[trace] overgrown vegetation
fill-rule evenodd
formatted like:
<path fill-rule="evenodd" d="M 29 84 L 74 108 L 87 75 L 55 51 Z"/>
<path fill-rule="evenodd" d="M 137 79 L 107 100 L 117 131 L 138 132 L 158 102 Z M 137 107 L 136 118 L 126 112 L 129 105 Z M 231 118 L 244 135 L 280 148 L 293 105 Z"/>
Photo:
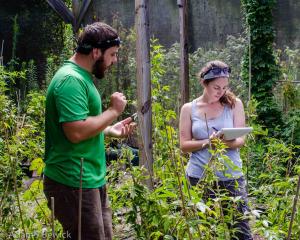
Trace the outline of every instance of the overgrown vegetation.
<path fill-rule="evenodd" d="M 283 125 L 281 112 L 276 103 L 273 94 L 273 89 L 280 76 L 279 67 L 275 57 L 273 45 L 275 36 L 273 24 L 273 20 L 272 11 L 276 1 L 272 0 L 261 1 L 257 0 L 241 0 L 244 13 L 246 29 L 248 30 L 250 50 L 246 48 L 245 54 L 243 58 L 243 66 L 242 77 L 246 83 L 250 84 L 251 94 L 259 103 L 257 109 L 258 117 L 258 121 L 266 127 L 270 129 L 270 134 L 274 136 L 278 135 L 280 130 L 276 129 L 278 127 Z M 251 70 L 249 72 L 249 65 L 251 66 Z M 251 82 L 248 81 L 250 76 Z"/>
<path fill-rule="evenodd" d="M 204 186 L 212 186 L 215 179 L 213 171 L 224 166 L 214 158 L 203 182 L 195 188 L 191 188 L 186 181 L 184 169 L 188 159 L 188 155 L 182 155 L 178 147 L 178 132 L 177 125 L 178 119 L 179 67 L 179 45 L 175 44 L 167 50 L 153 39 L 151 45 L 151 57 L 153 129 L 154 175 L 150 176 L 154 184 L 154 189 L 150 190 L 144 186 L 144 169 L 131 165 L 132 153 L 125 146 L 119 159 L 108 167 L 108 177 L 111 201 L 114 214 L 113 221 L 117 239 L 209 239 L 228 239 L 234 231 L 229 231 L 227 224 L 232 222 L 233 208 L 224 216 L 224 201 L 234 206 L 239 199 L 229 198 L 220 193 L 215 201 L 204 202 Z M 233 89 L 245 103 L 248 125 L 254 126 L 254 131 L 241 151 L 241 155 L 244 162 L 244 171 L 248 181 L 251 211 L 250 215 L 253 232 L 262 236 L 266 239 L 285 239 L 289 228 L 297 179 L 300 173 L 299 153 L 300 125 L 299 113 L 300 97 L 299 87 L 292 82 L 297 79 L 300 65 L 299 50 L 286 49 L 277 53 L 278 64 L 286 82 L 276 82 L 274 77 L 267 83 L 277 87 L 271 91 L 278 106 L 282 108 L 282 117 L 287 126 L 281 128 L 277 138 L 270 137 L 268 129 L 256 119 L 262 117 L 260 110 L 262 103 L 261 96 L 248 102 L 247 78 L 240 78 L 241 61 L 247 43 L 242 36 L 238 37 L 229 36 L 225 47 L 221 49 L 205 50 L 201 48 L 190 54 L 191 98 L 197 97 L 201 90 L 196 75 L 204 63 L 212 59 L 221 59 L 233 67 L 231 82 Z M 34 62 L 30 61 L 19 70 L 9 66 L 0 66 L 0 239 L 41 239 L 51 236 L 51 216 L 42 192 L 42 182 L 38 177 L 27 190 L 29 176 L 35 171 L 35 175 L 39 176 L 43 170 L 44 124 L 44 112 L 45 92 L 36 89 L 36 70 Z M 108 75 L 105 80 L 98 83 L 99 90 L 104 97 L 117 90 L 124 90 L 130 101 L 127 114 L 134 112 L 135 85 L 134 33 L 119 26 L 124 43 L 120 53 L 120 62 Z M 62 56 L 51 55 L 48 59 L 45 86 L 49 81 L 64 58 L 72 54 L 72 40 L 70 28 L 65 28 L 65 48 Z M 299 202 L 292 230 L 292 239 L 300 239 L 300 213 Z M 217 142 L 217 148 L 212 152 L 213 156 L 221 156 L 225 146 Z M 61 228 L 57 221 L 55 225 L 56 239 L 62 239 Z M 20 101 L 20 92 L 22 92 L 24 101 Z M 258 94 L 264 94 L 261 88 Z M 253 80 L 256 73 L 252 72 Z M 15 84 L 22 81 L 23 85 Z M 109 85 L 107 80 L 114 84 Z M 30 169 L 25 170 L 30 164 Z"/>
<path fill-rule="evenodd" d="M 45 97 L 43 93 L 36 92 L 30 92 L 26 97 L 26 102 L 14 101 L 7 96 L 8 90 L 7 86 L 10 82 L 14 82 L 16 78 L 22 79 L 26 76 L 25 72 L 12 71 L 7 71 L 4 67 L 0 66 L 0 91 L 1 95 L 0 108 L 0 124 L 1 122 L 0 139 L 1 144 L 0 151 L 1 160 L 0 171 L 0 192 L 1 196 L 0 203 L 1 207 L 0 218 L 0 239 L 19 239 L 25 236 L 40 232 L 46 219 L 45 212 L 50 211 L 45 208 L 45 202 L 44 198 L 37 199 L 36 192 L 41 196 L 41 185 L 37 181 L 32 185 L 31 189 L 26 192 L 23 185 L 27 178 L 26 173 L 29 174 L 29 167 L 31 164 L 31 171 L 42 167 L 42 162 L 44 143 L 44 107 Z M 41 174 L 40 169 L 37 173 Z M 28 236 L 27 239 L 33 239 Z"/>
<path fill-rule="evenodd" d="M 177 130 L 173 127 L 178 115 L 173 110 L 174 98 L 173 99 L 174 89 L 167 84 L 168 69 L 174 64 L 168 57 L 170 52 L 160 46 L 154 40 L 152 47 L 152 66 L 153 106 L 154 140 L 154 156 L 155 160 L 153 182 L 155 182 L 155 188 L 151 193 L 143 184 L 142 169 L 132 167 L 129 163 L 132 157 L 125 149 L 122 157 L 123 165 L 119 162 L 111 166 L 109 177 L 111 184 L 110 188 L 115 215 L 115 225 L 121 224 L 125 216 L 128 223 L 135 231 L 126 233 L 140 239 L 229 239 L 229 233 L 226 222 L 230 224 L 231 218 L 223 218 L 221 213 L 222 206 L 221 202 L 230 200 L 225 196 L 221 194 L 216 202 L 203 203 L 203 186 L 211 186 L 214 179 L 213 175 L 209 175 L 199 188 L 189 188 L 185 178 L 184 167 L 187 161 L 187 156 L 181 156 L 178 146 Z M 254 100 L 247 104 L 248 124 L 254 127 L 255 131 L 248 140 L 246 145 L 242 150 L 242 158 L 244 162 L 244 171 L 248 179 L 248 184 L 251 209 L 251 224 L 254 233 L 269 239 L 283 239 L 287 236 L 298 175 L 299 163 L 299 146 L 287 141 L 268 137 L 268 130 L 257 122 L 257 115 L 256 111 L 258 102 Z M 295 240 L 300 234 L 297 224 L 299 220 L 299 212 L 297 212 L 293 227 L 293 236 Z M 218 163 L 212 164 L 211 169 L 222 167 Z M 215 58 L 222 59 L 223 51 L 215 51 L 221 54 Z M 216 154 L 222 152 L 222 146 L 218 147 Z M 231 199 L 233 205 L 239 199 Z M 167 65 L 169 60 L 171 62 L 171 66 Z M 129 166 L 124 172 L 124 166 Z M 119 172 L 124 173 L 120 177 Z M 233 213 L 229 210 L 229 216 Z M 245 99 L 245 95 L 241 96 Z"/>

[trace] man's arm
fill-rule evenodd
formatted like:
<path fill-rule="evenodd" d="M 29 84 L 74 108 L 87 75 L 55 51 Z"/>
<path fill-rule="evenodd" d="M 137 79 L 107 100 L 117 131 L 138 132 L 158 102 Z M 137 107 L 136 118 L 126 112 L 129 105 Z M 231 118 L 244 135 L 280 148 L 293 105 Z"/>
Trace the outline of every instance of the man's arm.
<path fill-rule="evenodd" d="M 110 107 L 105 111 L 101 114 L 97 116 L 91 116 L 84 120 L 77 121 L 71 122 L 66 122 L 62 123 L 62 127 L 65 134 L 69 141 L 73 143 L 77 143 L 95 136 L 101 132 L 111 124 L 124 110 L 127 103 L 125 96 L 121 93 L 115 92 L 117 93 L 112 94 L 110 101 Z"/>

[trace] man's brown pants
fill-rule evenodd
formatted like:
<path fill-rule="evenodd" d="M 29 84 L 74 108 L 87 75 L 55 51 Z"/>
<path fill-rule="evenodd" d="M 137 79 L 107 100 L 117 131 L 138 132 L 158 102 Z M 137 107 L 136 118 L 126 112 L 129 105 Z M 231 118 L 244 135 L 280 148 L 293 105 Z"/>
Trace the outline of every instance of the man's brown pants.
<path fill-rule="evenodd" d="M 84 189 L 82 190 L 81 237 L 82 240 L 112 240 L 112 213 L 109 204 L 106 190 L 106 186 L 94 189 Z M 48 202 L 48 206 L 51 210 L 51 197 L 54 197 L 54 210 L 55 218 L 62 224 L 64 231 L 64 238 L 67 239 L 78 240 L 78 218 L 79 196 L 79 189 L 66 186 L 55 181 L 44 175 L 44 192 Z"/>

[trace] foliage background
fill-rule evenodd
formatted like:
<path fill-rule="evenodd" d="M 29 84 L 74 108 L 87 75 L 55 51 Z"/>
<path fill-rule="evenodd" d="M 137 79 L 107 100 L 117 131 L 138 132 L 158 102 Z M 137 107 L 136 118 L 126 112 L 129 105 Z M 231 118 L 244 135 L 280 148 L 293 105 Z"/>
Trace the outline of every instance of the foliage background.
<path fill-rule="evenodd" d="M 189 188 L 185 178 L 184 167 L 188 159 L 188 155 L 182 155 L 178 147 L 178 124 L 179 60 L 179 45 L 175 44 L 168 48 L 163 47 L 156 38 L 151 40 L 151 63 L 153 106 L 154 172 L 153 180 L 155 187 L 152 192 L 144 186 L 144 170 L 131 164 L 132 154 L 127 148 L 123 149 L 118 161 L 109 166 L 108 178 L 110 186 L 110 193 L 114 215 L 114 226 L 117 239 L 127 238 L 140 239 L 211 239 L 214 232 L 216 239 L 227 239 L 229 232 L 225 223 L 231 220 L 221 217 L 221 201 L 237 201 L 221 195 L 216 202 L 203 203 L 203 186 L 210 186 L 214 180 L 213 174 L 209 174 L 204 183 L 196 188 Z M 231 80 L 232 88 L 243 101 L 246 108 L 248 125 L 254 126 L 254 131 L 241 151 L 241 155 L 244 162 L 244 172 L 247 177 L 251 209 L 251 224 L 254 233 L 262 235 L 266 239 L 286 239 L 299 170 L 299 127 L 300 119 L 299 115 L 300 95 L 299 86 L 292 83 L 298 78 L 300 65 L 299 50 L 290 48 L 274 51 L 274 55 L 284 82 L 275 81 L 271 92 L 280 109 L 284 124 L 280 126 L 277 137 L 273 138 L 265 127 L 257 119 L 257 110 L 261 99 L 248 101 L 246 78 L 241 78 L 242 60 L 247 44 L 246 36 L 242 35 L 237 37 L 228 36 L 225 47 L 209 49 L 199 48 L 190 54 L 191 99 L 197 97 L 201 91 L 196 75 L 202 65 L 209 60 L 216 58 L 227 62 L 234 69 Z M 59 53 L 47 54 L 46 63 L 46 74 L 39 76 L 36 60 L 21 61 L 16 47 L 9 63 L 0 67 L 0 218 L 0 239 L 26 237 L 30 239 L 41 239 L 41 235 L 51 236 L 51 216 L 42 192 L 42 184 L 39 176 L 43 170 L 44 120 L 45 87 L 63 60 L 72 54 L 73 39 L 70 28 L 62 23 L 61 36 L 63 49 Z M 123 46 L 120 50 L 119 64 L 113 68 L 103 81 L 97 83 L 100 92 L 105 100 L 113 92 L 123 90 L 130 100 L 125 115 L 135 112 L 135 57 L 134 48 L 135 36 L 133 30 L 124 28 L 116 18 L 113 25 L 118 28 L 124 42 Z M 300 221 L 299 201 L 291 238 L 298 239 L 300 235 L 299 225 Z M 15 17 L 14 32 L 12 36 L 12 46 L 17 46 L 20 27 Z M 61 226 L 55 221 L 55 231 L 61 239 Z M 31 186 L 29 182 L 33 170 L 37 177 Z M 216 150 L 222 152 L 222 144 Z M 38 75 L 44 84 L 39 84 Z M 221 167 L 215 162 L 213 167 Z"/>

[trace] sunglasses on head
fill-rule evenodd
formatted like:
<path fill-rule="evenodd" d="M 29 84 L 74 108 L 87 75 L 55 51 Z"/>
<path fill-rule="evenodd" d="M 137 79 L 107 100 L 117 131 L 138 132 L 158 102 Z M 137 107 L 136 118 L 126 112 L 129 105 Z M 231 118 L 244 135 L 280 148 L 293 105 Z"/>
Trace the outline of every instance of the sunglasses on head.
<path fill-rule="evenodd" d="M 209 69 L 207 73 L 210 72 L 214 73 L 215 74 L 220 74 L 222 72 L 225 74 L 231 73 L 231 68 L 229 67 L 222 68 L 218 67 L 214 67 L 210 69 L 210 71 Z"/>
<path fill-rule="evenodd" d="M 210 79 L 221 76 L 225 75 L 225 76 L 229 77 L 229 73 L 231 73 L 231 68 L 229 67 L 222 68 L 220 67 L 213 67 L 210 69 L 205 73 L 204 73 L 202 77 L 206 80 L 206 79 Z"/>

